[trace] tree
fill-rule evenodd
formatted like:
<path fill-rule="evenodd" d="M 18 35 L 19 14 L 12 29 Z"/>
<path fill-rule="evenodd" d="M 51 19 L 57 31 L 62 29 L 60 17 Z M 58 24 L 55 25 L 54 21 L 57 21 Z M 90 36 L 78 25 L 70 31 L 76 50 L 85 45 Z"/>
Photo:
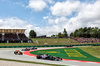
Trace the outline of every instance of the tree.
<path fill-rule="evenodd" d="M 84 33 L 84 32 L 83 28 L 79 28 L 79 37 L 83 37 Z"/>
<path fill-rule="evenodd" d="M 78 34 L 78 29 L 76 29 L 74 33 L 74 37 L 79 37 Z"/>
<path fill-rule="evenodd" d="M 63 37 L 67 37 L 68 35 L 66 29 L 64 27 L 63 36 Z"/>
<path fill-rule="evenodd" d="M 74 36 L 73 31 L 72 33 L 71 31 L 70 36 Z"/>
<path fill-rule="evenodd" d="M 70 36 L 79 37 L 92 38 L 100 38 L 100 29 L 97 27 L 83 27 L 85 28 L 80 28 L 75 30 L 74 32 L 70 34 Z"/>
<path fill-rule="evenodd" d="M 29 34 L 29 37 L 32 38 L 36 38 L 36 34 L 37 35 L 35 31 L 33 30 L 31 30 Z"/>
<path fill-rule="evenodd" d="M 62 35 L 60 31 L 57 36 L 57 37 L 62 38 L 63 37 L 63 33 Z"/>
<path fill-rule="evenodd" d="M 57 38 L 56 37 L 54 34 L 50 36 L 53 38 Z"/>
<path fill-rule="evenodd" d="M 98 31 L 98 38 L 100 38 L 100 28 Z"/>

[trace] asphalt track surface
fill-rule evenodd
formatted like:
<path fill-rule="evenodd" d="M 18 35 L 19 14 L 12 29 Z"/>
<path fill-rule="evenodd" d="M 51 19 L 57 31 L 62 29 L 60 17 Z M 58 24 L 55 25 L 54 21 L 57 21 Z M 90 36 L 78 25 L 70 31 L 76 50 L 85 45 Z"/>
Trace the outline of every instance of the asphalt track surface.
<path fill-rule="evenodd" d="M 29 61 L 38 62 L 45 63 L 54 64 L 63 65 L 76 66 L 100 66 L 100 64 L 98 63 L 84 62 L 70 61 L 64 61 L 66 60 L 58 61 L 53 61 L 40 59 L 36 59 L 36 57 L 25 55 L 15 55 L 14 52 L 16 50 L 20 50 L 23 48 L 4 48 L 2 49 L 1 47 L 0 52 L 0 58 L 12 59 L 17 60 Z M 47 48 L 37 48 L 40 49 L 49 49 Z M 55 47 L 52 48 L 53 50 Z M 51 48 L 50 48 L 50 49 L 51 49 Z"/>

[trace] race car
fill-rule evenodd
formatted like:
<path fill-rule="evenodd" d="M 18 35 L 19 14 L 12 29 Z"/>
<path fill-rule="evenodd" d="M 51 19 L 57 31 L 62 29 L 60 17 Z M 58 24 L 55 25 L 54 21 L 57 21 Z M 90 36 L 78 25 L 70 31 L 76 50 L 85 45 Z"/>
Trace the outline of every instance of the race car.
<path fill-rule="evenodd" d="M 44 59 L 57 61 L 61 61 L 63 59 L 59 57 L 55 57 L 47 54 L 39 54 L 35 57 L 38 59 Z"/>
<path fill-rule="evenodd" d="M 73 47 L 73 45 L 67 45 L 64 47 Z"/>
<path fill-rule="evenodd" d="M 30 51 L 30 48 L 24 48 L 26 49 L 22 49 L 22 51 Z"/>
<path fill-rule="evenodd" d="M 17 50 L 13 52 L 15 53 L 13 54 L 18 55 L 23 55 L 23 53 L 21 51 Z"/>
<path fill-rule="evenodd" d="M 28 51 L 38 49 L 35 47 L 31 48 L 27 48 L 21 50 L 23 51 Z"/>
<path fill-rule="evenodd" d="M 32 47 L 34 48 L 30 48 L 30 50 L 34 50 L 38 48 L 36 47 Z"/>

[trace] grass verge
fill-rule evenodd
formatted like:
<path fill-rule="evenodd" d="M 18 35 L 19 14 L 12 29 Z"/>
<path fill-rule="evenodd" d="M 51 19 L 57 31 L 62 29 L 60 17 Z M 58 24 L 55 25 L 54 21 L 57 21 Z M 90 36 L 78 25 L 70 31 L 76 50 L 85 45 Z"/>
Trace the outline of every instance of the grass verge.
<path fill-rule="evenodd" d="M 43 50 L 33 51 L 29 53 L 37 55 L 38 54 L 48 54 L 54 56 L 58 56 L 62 58 L 66 59 L 79 60 L 90 61 L 100 62 L 100 59 L 93 56 L 89 54 L 78 48 L 65 48 L 61 49 L 55 49 Z"/>
<path fill-rule="evenodd" d="M 32 39 L 34 43 L 0 43 L 0 46 L 34 46 L 47 45 L 79 45 L 82 44 L 80 45 L 87 44 L 100 44 L 100 42 L 98 43 L 79 43 L 76 41 L 72 39 L 60 38 L 34 38 Z M 37 43 L 37 41 L 38 41 L 38 42 Z"/>
<path fill-rule="evenodd" d="M 79 47 L 79 48 L 87 53 L 89 53 L 89 54 L 94 56 L 98 58 L 100 58 L 100 46 L 94 46 L 90 47 Z"/>

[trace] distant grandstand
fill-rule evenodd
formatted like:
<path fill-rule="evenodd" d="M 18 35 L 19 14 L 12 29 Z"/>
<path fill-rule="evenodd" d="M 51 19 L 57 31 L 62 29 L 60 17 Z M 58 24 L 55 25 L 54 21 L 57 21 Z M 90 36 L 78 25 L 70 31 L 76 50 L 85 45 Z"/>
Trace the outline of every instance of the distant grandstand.
<path fill-rule="evenodd" d="M 20 43 L 24 42 L 28 42 L 29 39 L 28 39 L 24 33 L 26 29 L 0 29 L 0 41 L 1 43 L 4 42 L 10 43 L 9 42 L 13 43 L 17 43 L 18 41 L 18 43 L 22 42 Z"/>

